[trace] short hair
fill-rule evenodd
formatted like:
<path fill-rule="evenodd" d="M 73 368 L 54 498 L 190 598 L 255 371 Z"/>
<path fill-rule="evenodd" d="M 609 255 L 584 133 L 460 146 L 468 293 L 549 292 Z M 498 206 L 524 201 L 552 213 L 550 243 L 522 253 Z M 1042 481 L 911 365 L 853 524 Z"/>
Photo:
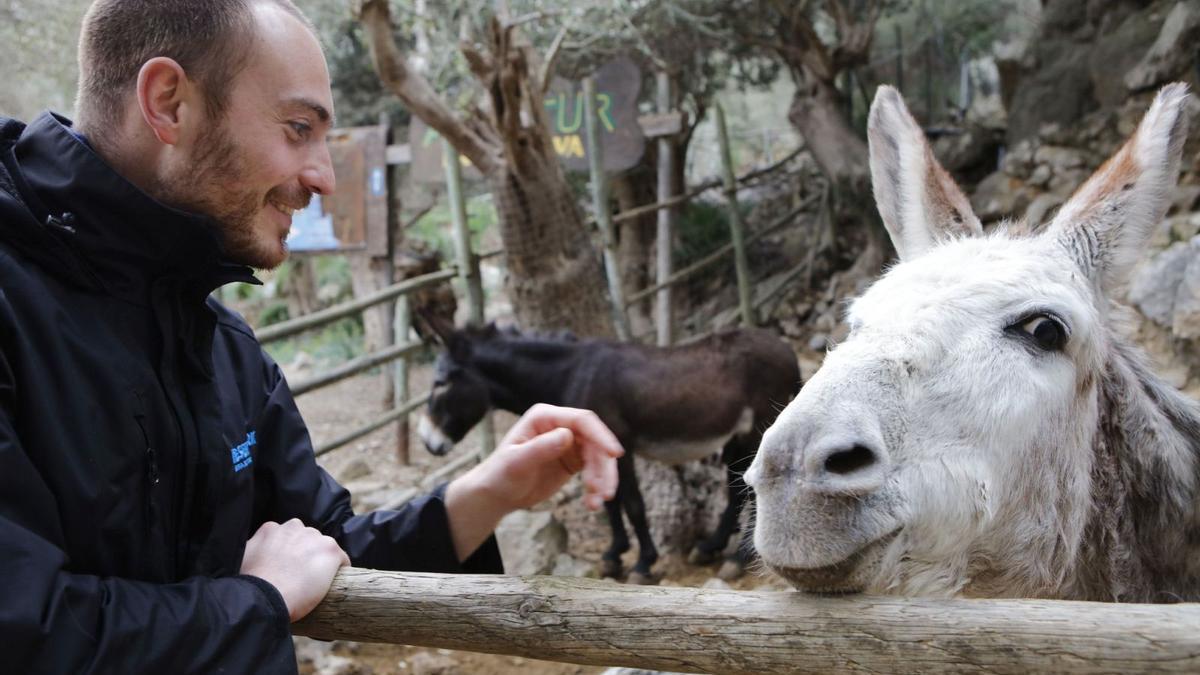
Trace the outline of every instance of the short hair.
<path fill-rule="evenodd" d="M 191 80 L 198 81 L 209 115 L 220 115 L 225 111 L 231 84 L 251 53 L 254 27 L 250 9 L 256 2 L 270 2 L 298 18 L 315 34 L 312 24 L 290 0 L 95 0 L 86 13 L 82 26 L 78 50 L 79 80 L 76 102 L 76 116 L 90 133 L 101 133 L 118 125 L 129 96 L 133 93 L 140 70 L 147 61 L 157 57 L 168 57 L 179 63 Z"/>

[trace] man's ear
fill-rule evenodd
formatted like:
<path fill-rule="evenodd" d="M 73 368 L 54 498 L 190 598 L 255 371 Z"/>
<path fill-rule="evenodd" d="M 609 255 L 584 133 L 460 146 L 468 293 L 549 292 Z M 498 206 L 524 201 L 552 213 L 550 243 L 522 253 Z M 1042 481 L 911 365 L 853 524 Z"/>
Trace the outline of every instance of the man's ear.
<path fill-rule="evenodd" d="M 1161 90 L 1135 132 L 1118 152 L 1084 183 L 1060 210 L 1042 236 L 1052 238 L 1060 243 L 1085 275 L 1092 279 L 1101 291 L 1108 294 L 1121 285 L 1140 256 L 1156 225 L 1162 220 L 1168 207 L 1170 191 L 1177 181 L 1182 152 L 1188 129 L 1187 85 L 1174 82 Z"/>
<path fill-rule="evenodd" d="M 952 179 L 936 160 L 922 130 L 910 114 L 899 92 L 890 86 L 880 86 L 869 112 L 868 133 L 872 185 L 879 212 L 900 258 L 905 261 L 919 256 L 939 241 L 956 236 L 974 236 L 982 233 L 982 228 L 967 199 Z"/>
<path fill-rule="evenodd" d="M 159 141 L 166 145 L 174 145 L 179 143 L 183 112 L 189 91 L 190 83 L 184 70 L 175 60 L 165 57 L 156 57 L 146 62 L 139 71 L 136 88 L 138 106 L 141 117 Z"/>

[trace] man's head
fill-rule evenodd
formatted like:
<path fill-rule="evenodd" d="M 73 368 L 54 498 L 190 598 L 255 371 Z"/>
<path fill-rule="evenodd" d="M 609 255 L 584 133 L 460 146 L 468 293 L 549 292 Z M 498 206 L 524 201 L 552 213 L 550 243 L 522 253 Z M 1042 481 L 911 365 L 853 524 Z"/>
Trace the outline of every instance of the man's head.
<path fill-rule="evenodd" d="M 121 173 L 165 204 L 212 217 L 220 224 L 225 251 L 231 260 L 261 268 L 273 268 L 284 260 L 292 211 L 306 206 L 313 193 L 328 194 L 335 182 L 325 138 L 333 123 L 329 77 L 321 49 L 310 24 L 289 0 L 96 0 L 85 17 L 79 47 L 80 83 L 77 102 L 79 128 Z"/>

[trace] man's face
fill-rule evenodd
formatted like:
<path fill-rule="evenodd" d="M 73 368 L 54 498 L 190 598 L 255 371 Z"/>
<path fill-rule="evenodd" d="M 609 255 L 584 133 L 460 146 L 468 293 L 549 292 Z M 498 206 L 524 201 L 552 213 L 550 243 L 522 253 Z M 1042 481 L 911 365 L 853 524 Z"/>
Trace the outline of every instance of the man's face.
<path fill-rule="evenodd" d="M 328 194 L 334 190 L 334 176 L 325 137 L 332 126 L 332 96 L 324 58 L 317 40 L 300 21 L 271 4 L 259 4 L 253 7 L 257 35 L 247 63 L 232 82 L 222 119 L 204 118 L 190 133 L 190 149 L 167 172 L 162 186 L 169 201 L 189 210 L 209 215 L 220 224 L 226 256 L 232 261 L 263 269 L 275 268 L 287 258 L 286 240 L 294 211 L 305 208 L 313 193 Z"/>

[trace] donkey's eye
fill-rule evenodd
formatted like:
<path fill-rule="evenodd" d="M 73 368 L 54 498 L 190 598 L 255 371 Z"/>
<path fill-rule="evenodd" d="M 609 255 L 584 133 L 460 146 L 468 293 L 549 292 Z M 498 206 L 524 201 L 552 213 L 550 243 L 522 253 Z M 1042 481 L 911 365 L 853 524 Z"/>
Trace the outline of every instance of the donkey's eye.
<path fill-rule="evenodd" d="M 1010 331 L 1017 332 L 1043 351 L 1061 351 L 1064 347 L 1068 338 L 1067 330 L 1061 321 L 1053 316 L 1045 314 L 1036 314 L 1023 319 L 1009 328 Z"/>

